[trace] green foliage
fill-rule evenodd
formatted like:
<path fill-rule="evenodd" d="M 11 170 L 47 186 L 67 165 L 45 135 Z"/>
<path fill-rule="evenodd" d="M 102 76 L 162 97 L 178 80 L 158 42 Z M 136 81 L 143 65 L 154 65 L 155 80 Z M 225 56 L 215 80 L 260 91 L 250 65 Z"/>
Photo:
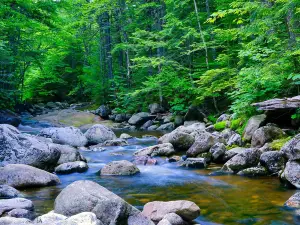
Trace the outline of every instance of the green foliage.
<path fill-rule="evenodd" d="M 283 146 L 283 145 L 289 141 L 289 139 L 290 141 L 292 137 L 284 137 L 286 138 L 278 139 L 271 142 L 273 143 L 270 143 L 270 147 L 275 150 L 280 150 Z"/>
<path fill-rule="evenodd" d="M 226 125 L 228 121 L 220 121 L 222 122 L 215 123 L 214 126 L 215 130 L 220 131 L 225 129 L 226 127 Z"/>
<path fill-rule="evenodd" d="M 216 123 L 217 119 L 215 116 L 211 115 L 210 114 L 207 118 L 208 120 L 214 124 Z"/>

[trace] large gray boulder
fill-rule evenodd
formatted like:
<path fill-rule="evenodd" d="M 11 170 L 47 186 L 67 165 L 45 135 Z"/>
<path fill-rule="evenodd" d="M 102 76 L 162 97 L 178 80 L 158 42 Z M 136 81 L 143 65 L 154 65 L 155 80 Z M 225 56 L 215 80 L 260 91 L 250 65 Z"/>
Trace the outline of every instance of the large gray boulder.
<path fill-rule="evenodd" d="M 139 150 L 134 153 L 135 156 L 169 156 L 174 154 L 175 152 L 173 145 L 170 143 L 163 143 L 165 144 L 160 144 L 153 146 L 152 146 L 145 148 Z"/>
<path fill-rule="evenodd" d="M 236 155 L 228 161 L 226 162 L 222 168 L 222 170 L 228 172 L 232 172 L 236 173 L 244 169 L 256 166 L 258 164 L 260 156 L 260 151 L 257 149 L 248 149 L 244 151 L 243 152 Z"/>
<path fill-rule="evenodd" d="M 282 147 L 280 151 L 283 152 L 283 153 L 287 159 L 292 160 L 300 160 L 300 134 L 299 134 L 294 137 L 294 138 L 289 141 Z"/>
<path fill-rule="evenodd" d="M 260 114 L 262 115 L 257 115 L 252 117 L 248 120 L 247 124 L 244 130 L 243 137 L 244 140 L 247 141 L 251 141 L 252 137 L 252 136 L 257 129 L 261 126 L 262 126 L 266 119 L 266 115 L 264 114 Z"/>
<path fill-rule="evenodd" d="M 8 185 L 0 185 L 0 198 L 13 198 L 20 197 L 21 195 L 19 191 L 12 187 Z"/>
<path fill-rule="evenodd" d="M 242 144 L 242 139 L 240 135 L 236 133 L 232 135 L 227 142 L 227 145 L 230 146 L 236 145 L 237 146 L 241 146 Z"/>
<path fill-rule="evenodd" d="M 269 151 L 261 154 L 260 159 L 260 164 L 266 168 L 271 174 L 276 174 L 281 170 L 284 168 L 285 161 L 281 152 L 277 151 Z"/>
<path fill-rule="evenodd" d="M 0 216 L 11 211 L 15 209 L 23 209 L 31 211 L 35 210 L 34 209 L 34 207 L 32 201 L 28 200 L 24 198 L 15 198 L 11 199 L 4 199 L 0 200 Z"/>
<path fill-rule="evenodd" d="M 58 174 L 68 174 L 78 172 L 78 173 L 82 173 L 88 170 L 88 166 L 87 163 L 80 161 L 74 161 L 76 162 L 72 162 L 64 163 L 60 165 L 55 168 L 55 172 Z"/>
<path fill-rule="evenodd" d="M 95 110 L 95 114 L 100 116 L 104 119 L 108 119 L 108 117 L 111 112 L 110 108 L 106 105 L 102 105 L 97 109 Z"/>
<path fill-rule="evenodd" d="M 57 163 L 59 159 L 60 155 L 59 151 L 50 147 L 50 143 L 46 143 L 31 135 L 23 134 L 18 131 L 14 126 L 2 124 L 0 127 L 0 167 L 9 164 L 25 164 L 33 166 L 39 168 L 47 170 L 53 170 Z"/>
<path fill-rule="evenodd" d="M 291 208 L 296 208 L 300 209 L 300 192 L 297 192 L 287 200 L 284 205 Z"/>
<path fill-rule="evenodd" d="M 283 174 L 283 176 L 287 181 L 298 189 L 300 189 L 300 163 L 296 161 L 288 161 L 286 164 Z"/>
<path fill-rule="evenodd" d="M 132 163 L 126 160 L 122 160 L 118 161 L 113 161 L 107 164 L 100 170 L 100 174 L 103 175 L 124 175 L 122 176 L 130 175 L 134 175 L 140 173 L 140 170 Z"/>
<path fill-rule="evenodd" d="M 97 124 L 93 126 L 85 132 L 85 136 L 90 144 L 97 144 L 102 143 L 108 140 L 112 140 L 117 138 L 113 131 L 109 128 L 105 126 L 100 124 Z"/>
<path fill-rule="evenodd" d="M 153 119 L 151 118 L 155 118 L 148 113 L 146 112 L 141 112 L 136 114 L 135 114 L 129 119 L 128 123 L 131 125 L 141 125 L 147 121 Z"/>
<path fill-rule="evenodd" d="M 71 146 L 66 145 L 54 144 L 50 144 L 50 147 L 59 151 L 60 152 L 60 156 L 58 161 L 57 164 L 59 165 L 65 163 L 79 161 L 86 161 L 86 160 L 80 153 L 77 149 Z"/>
<path fill-rule="evenodd" d="M 40 169 L 26 165 L 20 164 L 10 164 L 0 168 L 0 184 L 5 184 L 16 188 L 35 187 L 49 186 L 58 184 L 60 182 L 59 178 L 55 175 Z"/>
<path fill-rule="evenodd" d="M 54 212 L 60 214 L 67 216 L 72 216 L 84 212 L 90 212 L 94 213 L 101 222 L 105 225 L 109 225 L 113 224 L 120 225 L 127 224 L 128 219 L 129 217 L 140 213 L 137 209 L 130 205 L 118 196 L 96 183 L 91 181 L 77 181 L 65 187 L 55 200 L 54 207 Z"/>
<path fill-rule="evenodd" d="M 159 143 L 171 143 L 176 151 L 183 151 L 189 149 L 193 144 L 195 140 L 193 136 L 187 133 L 176 130 L 175 130 L 171 132 L 171 133 L 163 135 L 160 139 L 159 137 Z"/>
<path fill-rule="evenodd" d="M 201 131 L 200 133 L 199 131 L 196 137 L 196 141 L 193 144 L 188 150 L 187 152 L 187 156 L 196 156 L 201 153 L 208 152 L 211 147 L 218 142 L 218 138 L 217 138 L 213 135 L 210 133 L 205 131 Z"/>
<path fill-rule="evenodd" d="M 222 159 L 223 162 L 227 162 L 228 160 L 232 158 L 236 155 L 245 151 L 246 149 L 247 151 L 247 148 L 237 147 L 226 151 Z"/>
<path fill-rule="evenodd" d="M 74 147 L 78 147 L 85 146 L 87 143 L 87 139 L 80 130 L 80 129 L 73 127 L 52 127 L 50 128 L 45 128 L 40 131 L 39 136 L 41 136 L 52 139 L 54 143 L 65 145 L 69 145 Z"/>
<path fill-rule="evenodd" d="M 142 213 L 144 215 L 156 223 L 163 219 L 166 215 L 170 213 L 174 213 L 178 215 L 184 219 L 184 220 L 191 221 L 197 218 L 200 214 L 200 208 L 194 203 L 190 201 L 182 200 L 179 200 L 175 201 L 171 201 L 167 202 L 159 201 L 150 202 L 145 205 L 143 210 Z"/>
<path fill-rule="evenodd" d="M 254 147 L 262 147 L 264 144 L 273 140 L 282 138 L 285 134 L 279 127 L 275 126 L 270 124 L 271 125 L 264 126 L 258 129 L 253 133 L 251 142 L 251 146 Z"/>
<path fill-rule="evenodd" d="M 227 150 L 226 151 L 226 146 L 222 143 L 217 143 L 211 147 L 209 151 L 212 155 L 212 160 L 215 162 L 219 162 L 223 161 L 222 159 L 224 155 Z"/>

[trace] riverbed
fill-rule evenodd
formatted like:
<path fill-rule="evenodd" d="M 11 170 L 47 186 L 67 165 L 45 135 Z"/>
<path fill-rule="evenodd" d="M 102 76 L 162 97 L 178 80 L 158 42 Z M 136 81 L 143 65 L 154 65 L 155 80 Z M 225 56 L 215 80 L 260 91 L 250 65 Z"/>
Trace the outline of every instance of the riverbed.
<path fill-rule="evenodd" d="M 283 225 L 296 224 L 293 217 L 292 213 L 283 207 L 284 202 L 297 191 L 283 187 L 277 177 L 267 177 L 251 178 L 234 175 L 222 175 L 215 173 L 222 165 L 211 164 L 208 169 L 197 170 L 178 168 L 176 163 L 170 163 L 166 162 L 165 158 L 158 158 L 159 164 L 154 166 L 138 166 L 141 172 L 140 174 L 128 177 L 122 176 L 100 176 L 98 172 L 106 163 L 116 160 L 132 160 L 134 152 L 144 147 L 157 144 L 157 139 L 149 137 L 142 138 L 142 135 L 148 134 L 158 136 L 162 135 L 162 133 L 139 132 L 132 132 L 128 133 L 137 138 L 129 139 L 129 145 L 122 147 L 106 147 L 104 151 L 81 151 L 81 154 L 85 156 L 88 160 L 89 170 L 84 173 L 76 173 L 68 175 L 59 175 L 62 184 L 56 186 L 30 189 L 26 189 L 22 192 L 26 198 L 31 199 L 34 203 L 37 213 L 41 214 L 53 210 L 54 200 L 61 190 L 69 184 L 77 180 L 92 180 L 112 191 L 141 210 L 147 202 L 159 200 L 163 201 L 180 200 L 189 200 L 195 202 L 201 209 L 201 216 L 195 220 L 203 225 L 219 224 L 272 225 Z M 23 131 L 34 134 L 44 127 L 52 126 L 50 123 L 33 121 L 30 122 L 26 121 L 26 126 L 21 125 L 19 129 Z M 115 131 L 118 136 L 122 131 Z"/>

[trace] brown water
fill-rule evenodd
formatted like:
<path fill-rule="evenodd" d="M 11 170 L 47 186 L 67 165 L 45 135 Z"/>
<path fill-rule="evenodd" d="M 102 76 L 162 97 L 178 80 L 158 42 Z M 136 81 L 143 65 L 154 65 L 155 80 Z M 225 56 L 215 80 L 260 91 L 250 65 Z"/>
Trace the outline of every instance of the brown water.
<path fill-rule="evenodd" d="M 157 200 L 169 201 L 181 199 L 190 200 L 196 203 L 201 209 L 201 216 L 196 220 L 202 224 L 236 224 L 259 225 L 270 224 L 274 225 L 285 224 L 296 224 L 291 212 L 283 208 L 284 202 L 297 191 L 285 189 L 280 183 L 278 178 L 274 177 L 250 178 L 233 175 L 225 175 L 209 176 L 209 173 L 218 169 L 218 165 L 211 165 L 207 170 L 191 170 L 179 168 L 174 164 L 166 163 L 164 159 L 160 159 L 160 164 L 156 166 L 139 166 L 141 174 L 130 177 L 111 177 L 107 176 L 101 177 L 96 173 L 104 164 L 110 161 L 124 159 L 130 160 L 134 151 L 143 147 L 155 144 L 155 140 L 150 138 L 145 139 L 135 139 L 131 141 L 130 146 L 122 147 L 109 147 L 107 151 L 103 152 L 82 152 L 89 160 L 89 165 L 90 169 L 85 173 L 81 174 L 61 175 L 60 177 L 62 184 L 55 187 L 50 187 L 24 190 L 24 194 L 29 198 L 33 200 L 38 213 L 45 213 L 53 209 L 53 204 L 56 197 L 64 187 L 76 180 L 87 179 L 92 180 L 107 188 L 120 196 L 133 205 L 141 209 L 146 202 Z M 124 154 L 121 156 L 110 155 L 117 152 Z"/>

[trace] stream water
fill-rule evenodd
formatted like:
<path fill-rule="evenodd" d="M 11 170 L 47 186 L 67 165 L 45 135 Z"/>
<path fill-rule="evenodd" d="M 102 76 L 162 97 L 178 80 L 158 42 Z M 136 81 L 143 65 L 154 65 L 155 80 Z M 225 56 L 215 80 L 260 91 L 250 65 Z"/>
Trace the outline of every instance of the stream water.
<path fill-rule="evenodd" d="M 158 158 L 160 165 L 150 166 L 138 166 L 141 172 L 140 174 L 128 177 L 101 176 L 97 173 L 101 167 L 110 161 L 123 159 L 132 160 L 132 156 L 133 152 L 144 147 L 156 144 L 156 139 L 151 138 L 135 138 L 128 141 L 130 146 L 120 147 L 107 147 L 107 150 L 103 152 L 95 151 L 91 152 L 85 151 L 80 152 L 88 159 L 89 170 L 84 173 L 76 173 L 68 175 L 59 175 L 62 184 L 56 186 L 30 189 L 26 189 L 22 192 L 25 197 L 32 200 L 38 213 L 44 213 L 53 210 L 54 200 L 61 190 L 73 181 L 86 179 L 94 181 L 120 196 L 133 205 L 140 209 L 148 202 L 158 200 L 166 201 L 175 200 L 189 200 L 195 202 L 201 209 L 201 215 L 196 221 L 203 225 L 218 224 L 271 225 L 285 225 L 296 224 L 294 219 L 292 213 L 283 207 L 284 202 L 297 191 L 283 188 L 277 177 L 270 177 L 250 178 L 234 175 L 208 175 L 219 169 L 221 165 L 211 165 L 208 169 L 202 170 L 195 170 L 179 168 L 173 163 L 167 163 L 164 158 Z M 50 124 L 33 121 L 25 121 L 19 128 L 22 132 L 35 133 L 42 127 L 50 126 Z M 143 133 L 140 132 L 131 134 L 137 137 L 141 137 Z M 160 135 L 158 132 L 154 135 Z"/>

